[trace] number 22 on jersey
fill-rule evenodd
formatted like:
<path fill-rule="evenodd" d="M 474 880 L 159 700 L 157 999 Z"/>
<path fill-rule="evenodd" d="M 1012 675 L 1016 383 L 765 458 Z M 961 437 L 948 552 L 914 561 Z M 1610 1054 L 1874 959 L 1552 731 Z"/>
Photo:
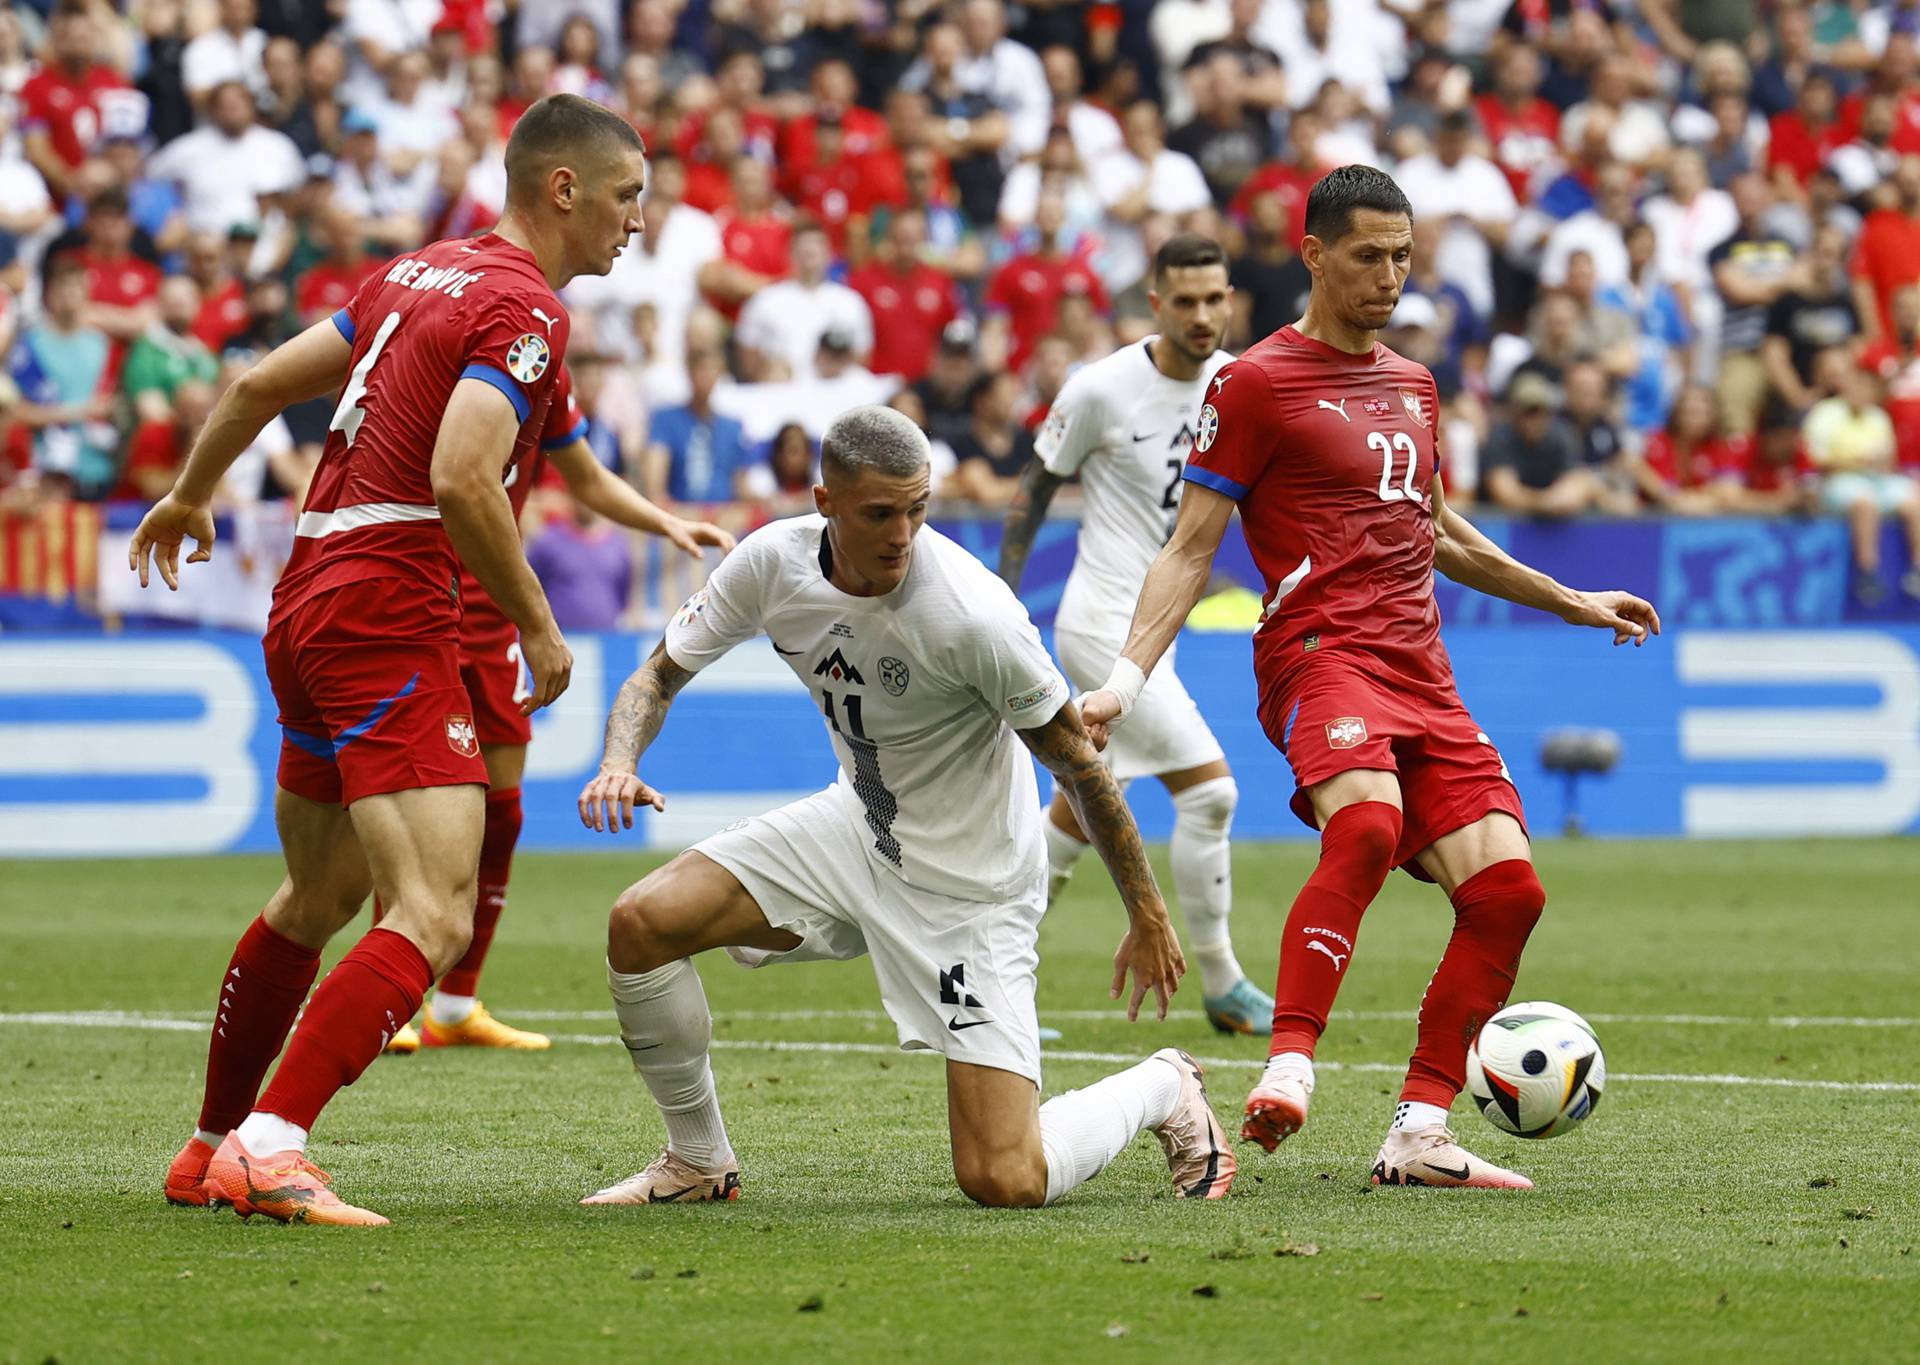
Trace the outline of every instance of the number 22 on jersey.
<path fill-rule="evenodd" d="M 1417 502 L 1423 501 L 1422 495 L 1415 490 L 1414 482 L 1419 456 L 1413 439 L 1404 432 L 1385 433 L 1377 431 L 1367 434 L 1368 448 L 1379 452 L 1383 460 L 1378 491 L 1381 501 L 1407 500 Z M 1407 460 L 1403 478 L 1396 484 L 1395 475 L 1400 458 Z"/>

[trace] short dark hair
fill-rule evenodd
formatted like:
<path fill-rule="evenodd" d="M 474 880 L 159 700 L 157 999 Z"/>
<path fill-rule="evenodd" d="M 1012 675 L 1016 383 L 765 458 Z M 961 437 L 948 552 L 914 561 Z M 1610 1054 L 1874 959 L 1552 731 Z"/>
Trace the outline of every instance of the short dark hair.
<path fill-rule="evenodd" d="M 589 159 L 599 160 L 618 148 L 646 153 L 645 143 L 636 130 L 619 115 L 586 97 L 565 93 L 546 96 L 533 105 L 515 124 L 504 153 L 511 197 L 532 192 L 536 183 L 557 165 Z"/>
<path fill-rule="evenodd" d="M 1227 257 L 1222 245 L 1213 239 L 1194 232 L 1179 232 L 1170 237 L 1155 254 L 1151 276 L 1156 284 L 1163 279 L 1168 270 L 1213 265 L 1227 265 Z"/>
<path fill-rule="evenodd" d="M 1308 196 L 1304 231 L 1330 246 L 1351 231 L 1354 210 L 1361 209 L 1412 217 L 1411 205 L 1402 190 L 1390 176 L 1374 167 L 1361 164 L 1351 164 L 1331 170 L 1314 185 Z"/>

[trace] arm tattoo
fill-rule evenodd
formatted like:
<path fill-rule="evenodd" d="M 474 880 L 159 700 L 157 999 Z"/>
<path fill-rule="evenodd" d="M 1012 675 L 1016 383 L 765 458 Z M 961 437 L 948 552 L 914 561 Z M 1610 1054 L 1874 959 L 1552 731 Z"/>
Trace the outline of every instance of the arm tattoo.
<path fill-rule="evenodd" d="M 636 772 L 639 757 L 656 737 L 674 697 L 694 675 L 673 662 L 662 645 L 620 687 L 606 725 L 603 768 Z"/>
<path fill-rule="evenodd" d="M 1016 732 L 1055 777 L 1085 832 L 1107 866 L 1132 921 L 1146 907 L 1160 904 L 1161 898 L 1137 828 L 1121 792 L 1081 724 L 1077 710 L 1069 703 L 1042 727 Z"/>
<path fill-rule="evenodd" d="M 1062 481 L 1035 458 L 1029 463 L 1009 506 L 999 559 L 998 574 L 1016 593 L 1037 532 L 1045 517 L 1052 498 Z"/>

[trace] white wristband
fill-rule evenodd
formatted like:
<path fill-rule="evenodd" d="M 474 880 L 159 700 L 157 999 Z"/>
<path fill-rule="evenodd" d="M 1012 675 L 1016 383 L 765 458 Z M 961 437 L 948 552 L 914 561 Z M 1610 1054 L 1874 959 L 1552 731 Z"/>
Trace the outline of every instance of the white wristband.
<path fill-rule="evenodd" d="M 1113 693 L 1119 701 L 1119 718 L 1124 719 L 1134 707 L 1146 683 L 1146 675 L 1135 662 L 1122 655 L 1116 661 L 1103 689 Z"/>

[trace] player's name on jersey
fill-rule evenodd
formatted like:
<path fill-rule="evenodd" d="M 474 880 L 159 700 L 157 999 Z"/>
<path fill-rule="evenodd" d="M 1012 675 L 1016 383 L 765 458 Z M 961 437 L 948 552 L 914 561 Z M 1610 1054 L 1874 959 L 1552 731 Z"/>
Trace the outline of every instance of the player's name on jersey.
<path fill-rule="evenodd" d="M 393 264 L 386 275 L 384 281 L 419 291 L 440 290 L 457 299 L 463 297 L 462 290 L 484 276 L 485 272 L 468 272 L 449 267 L 431 267 L 426 261 L 405 257 Z"/>

